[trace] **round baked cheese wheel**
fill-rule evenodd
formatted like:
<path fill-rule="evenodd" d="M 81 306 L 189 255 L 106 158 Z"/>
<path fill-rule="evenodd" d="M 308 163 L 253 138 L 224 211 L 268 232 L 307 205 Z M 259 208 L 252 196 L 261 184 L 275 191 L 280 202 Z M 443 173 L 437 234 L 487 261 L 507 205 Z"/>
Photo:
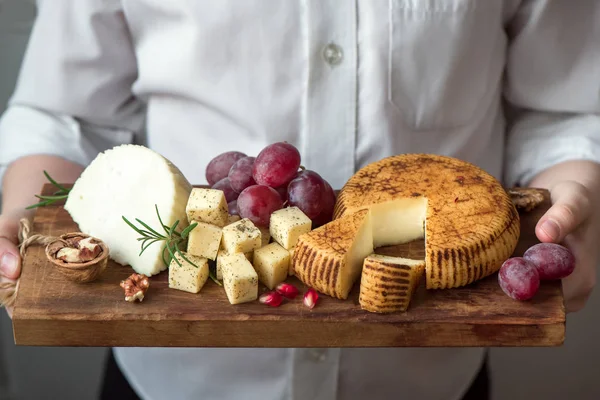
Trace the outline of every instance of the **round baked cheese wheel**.
<path fill-rule="evenodd" d="M 506 191 L 494 177 L 474 165 L 451 157 L 423 154 L 407 154 L 390 157 L 371 164 L 358 171 L 344 186 L 339 194 L 334 213 L 334 220 L 345 218 L 362 210 L 370 210 L 374 247 L 405 243 L 421 238 L 425 238 L 425 276 L 427 289 L 461 287 L 496 272 L 505 260 L 512 255 L 519 239 L 520 231 L 519 215 Z"/>

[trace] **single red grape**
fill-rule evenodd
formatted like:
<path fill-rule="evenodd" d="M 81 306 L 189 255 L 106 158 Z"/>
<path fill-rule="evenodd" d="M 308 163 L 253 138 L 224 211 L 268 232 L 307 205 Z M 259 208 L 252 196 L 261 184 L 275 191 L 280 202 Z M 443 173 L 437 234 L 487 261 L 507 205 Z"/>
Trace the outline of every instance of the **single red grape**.
<path fill-rule="evenodd" d="M 229 151 L 221 154 L 212 159 L 207 166 L 205 174 L 209 185 L 214 185 L 215 183 L 228 176 L 230 170 L 233 165 L 240 159 L 247 156 L 245 154 L 240 152 L 234 151 Z"/>
<path fill-rule="evenodd" d="M 331 186 L 327 181 L 324 181 L 325 185 L 325 191 L 323 192 L 322 209 L 321 213 L 314 219 L 312 228 L 314 229 L 327 223 L 332 221 L 335 204 L 336 200 L 336 196 L 334 191 Z"/>
<path fill-rule="evenodd" d="M 253 178 L 258 184 L 269 186 L 275 188 L 287 184 L 296 174 L 301 162 L 301 157 L 299 152 L 293 145 L 283 142 L 278 142 L 265 147 L 256 158 L 253 169 Z"/>
<path fill-rule="evenodd" d="M 234 200 L 228 203 L 228 211 L 230 215 L 239 215 L 237 200 Z"/>
<path fill-rule="evenodd" d="M 291 181 L 288 186 L 288 204 L 291 206 L 296 206 L 308 216 L 311 220 L 316 219 L 323 210 L 323 194 L 326 188 L 324 181 L 318 173 L 310 170 L 306 170 L 301 172 L 298 176 Z"/>
<path fill-rule="evenodd" d="M 540 243 L 531 247 L 524 253 L 523 258 L 532 263 L 537 269 L 541 280 L 555 280 L 562 279 L 570 275 L 575 270 L 575 258 L 571 251 L 565 247 L 558 244 L 550 243 Z"/>
<path fill-rule="evenodd" d="M 237 192 L 240 193 L 246 188 L 256 184 L 252 176 L 252 171 L 253 165 L 255 161 L 255 157 L 245 157 L 238 160 L 231 168 L 228 175 L 230 182 L 231 187 Z"/>
<path fill-rule="evenodd" d="M 230 181 L 228 177 L 222 179 L 216 183 L 212 186 L 212 189 L 215 189 L 223 191 L 227 202 L 229 203 L 230 202 L 237 199 L 239 193 L 234 190 L 231 186 Z"/>
<path fill-rule="evenodd" d="M 537 269 L 533 264 L 521 257 L 510 258 L 504 262 L 499 271 L 498 278 L 499 284 L 502 290 L 510 297 L 516 300 L 527 300 L 533 297 L 538 291 L 540 283 L 540 278 Z"/>
<path fill-rule="evenodd" d="M 278 193 L 274 189 L 264 185 L 253 185 L 243 190 L 238 197 L 237 203 L 240 217 L 250 219 L 256 226 L 265 227 L 269 226 L 271 214 L 283 207 L 283 202 Z"/>

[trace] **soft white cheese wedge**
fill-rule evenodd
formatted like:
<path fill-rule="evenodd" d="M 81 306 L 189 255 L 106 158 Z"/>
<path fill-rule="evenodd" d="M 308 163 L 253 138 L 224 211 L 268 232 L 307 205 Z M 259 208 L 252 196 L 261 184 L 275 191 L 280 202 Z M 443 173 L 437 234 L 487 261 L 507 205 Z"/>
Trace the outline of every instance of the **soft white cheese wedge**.
<path fill-rule="evenodd" d="M 270 231 L 271 237 L 285 249 L 289 249 L 295 246 L 300 236 L 301 235 L 310 231 L 312 226 L 312 221 L 297 207 L 287 207 L 273 212 L 270 219 Z"/>
<path fill-rule="evenodd" d="M 258 297 L 258 276 L 252 265 L 241 252 L 236 254 L 226 255 L 221 257 L 221 265 L 223 277 L 223 285 L 230 304 L 239 304 L 256 300 Z"/>
<path fill-rule="evenodd" d="M 131 145 L 121 145 L 98 155 L 84 171 L 73 187 L 68 197 L 65 207 L 82 232 L 100 239 L 106 243 L 110 250 L 110 257 L 120 264 L 129 265 L 138 273 L 149 276 L 154 275 L 167 268 L 162 259 L 162 243 L 154 243 L 140 256 L 139 234 L 126 224 L 121 217 L 124 216 L 134 223 L 137 217 L 158 231 L 161 230 L 155 208 L 157 206 L 164 223 L 169 226 L 179 219 L 178 229 L 183 229 L 188 225 L 185 209 L 192 187 L 176 166 L 159 154 L 143 146 Z"/>
<path fill-rule="evenodd" d="M 207 258 L 214 261 L 217 256 L 221 242 L 222 234 L 222 228 L 217 226 L 201 222 L 193 221 L 198 224 L 189 234 L 188 241 L 187 252 L 193 255 Z"/>
<path fill-rule="evenodd" d="M 290 260 L 290 256 L 289 252 L 277 243 L 271 243 L 254 251 L 253 264 L 259 279 L 266 287 L 272 290 L 280 283 L 284 281 L 288 276 Z"/>
<path fill-rule="evenodd" d="M 177 254 L 175 254 L 175 259 L 172 260 L 169 269 L 169 288 L 175 289 L 192 293 L 198 293 L 202 288 L 206 282 L 209 276 L 209 267 L 207 259 L 184 253 L 185 258 L 194 264 L 194 266 Z"/>

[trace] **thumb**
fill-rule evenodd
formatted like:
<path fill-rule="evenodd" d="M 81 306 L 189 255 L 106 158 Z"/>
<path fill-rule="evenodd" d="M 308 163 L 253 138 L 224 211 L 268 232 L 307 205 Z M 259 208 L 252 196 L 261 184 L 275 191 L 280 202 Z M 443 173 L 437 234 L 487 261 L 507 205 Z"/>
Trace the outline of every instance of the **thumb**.
<path fill-rule="evenodd" d="M 10 279 L 15 279 L 19 278 L 21 270 L 21 262 L 18 247 L 17 249 L 19 223 L 18 219 L 10 218 L 4 218 L 0 215 L 0 276 Z"/>
<path fill-rule="evenodd" d="M 539 221 L 536 227 L 536 235 L 541 242 L 550 242 L 559 243 L 563 241 L 565 237 L 576 230 L 591 214 L 591 198 L 589 192 L 586 187 L 576 182 L 570 181 L 566 181 L 558 184 L 551 189 L 552 205 Z"/>
<path fill-rule="evenodd" d="M 17 246 L 6 238 L 0 238 L 0 275 L 10 279 L 15 279 L 19 278 L 21 269 L 21 262 L 19 252 Z"/>

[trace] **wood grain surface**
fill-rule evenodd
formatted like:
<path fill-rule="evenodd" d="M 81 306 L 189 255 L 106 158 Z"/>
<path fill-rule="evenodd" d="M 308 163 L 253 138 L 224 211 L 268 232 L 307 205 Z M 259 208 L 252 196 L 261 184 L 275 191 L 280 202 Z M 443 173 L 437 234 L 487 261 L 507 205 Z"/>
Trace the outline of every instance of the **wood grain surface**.
<path fill-rule="evenodd" d="M 151 286 L 143 303 L 126 303 L 120 282 L 134 271 L 110 261 L 106 271 L 99 280 L 84 285 L 68 281 L 45 259 L 43 247 L 32 247 L 26 253 L 13 319 L 14 337 L 16 345 L 51 346 L 255 347 L 427 347 L 450 346 L 557 346 L 563 343 L 565 336 L 565 313 L 560 282 L 543 282 L 539 292 L 531 302 L 517 302 L 507 297 L 498 286 L 496 274 L 483 280 L 459 289 L 427 291 L 421 286 L 406 313 L 379 315 L 361 310 L 358 304 L 358 284 L 347 302 L 321 295 L 316 307 L 312 311 L 303 306 L 301 296 L 275 309 L 256 302 L 233 306 L 229 304 L 223 289 L 210 280 L 198 295 L 168 289 L 167 271 L 151 278 Z M 37 209 L 32 232 L 55 236 L 79 230 L 61 204 Z M 521 239 L 515 254 L 520 255 L 530 246 L 538 242 L 534 233 L 535 223 L 549 206 L 548 193 L 545 203 L 532 211 L 521 215 Z M 423 241 L 379 249 L 378 253 L 413 257 L 423 256 Z M 306 290 L 295 278 L 291 282 Z M 43 191 L 48 194 L 50 187 L 46 186 Z M 267 289 L 260 287 L 259 293 Z"/>

